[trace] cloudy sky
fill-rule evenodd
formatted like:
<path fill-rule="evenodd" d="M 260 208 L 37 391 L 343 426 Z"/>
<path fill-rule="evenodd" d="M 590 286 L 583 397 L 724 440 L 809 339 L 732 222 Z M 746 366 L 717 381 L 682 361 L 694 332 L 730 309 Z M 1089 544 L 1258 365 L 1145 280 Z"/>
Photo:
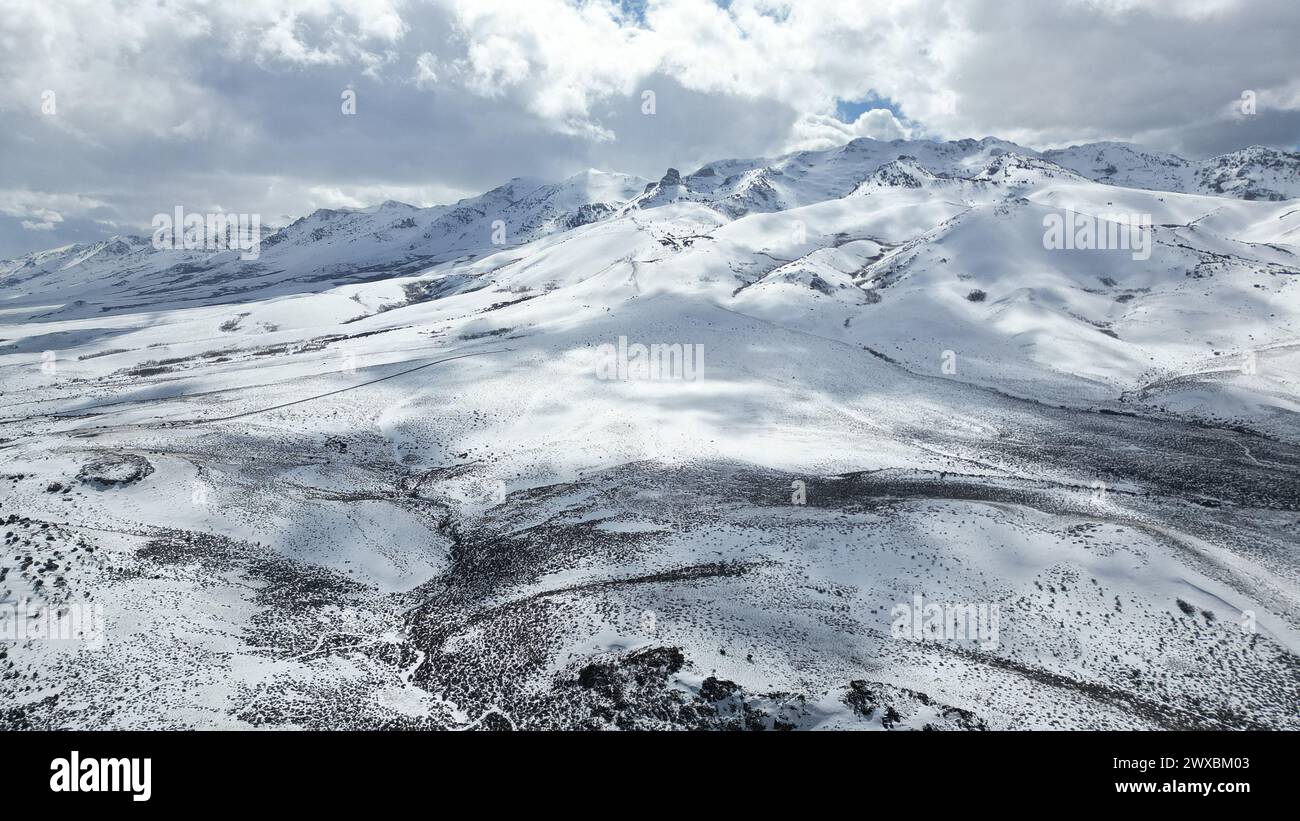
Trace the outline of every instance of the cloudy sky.
<path fill-rule="evenodd" d="M 423 205 L 450 202 L 523 174 L 556 179 L 592 166 L 658 178 L 669 165 L 689 171 L 710 160 L 834 146 L 855 137 L 951 139 L 994 135 L 1039 148 L 1104 139 L 1126 140 L 1199 158 L 1254 144 L 1295 149 L 1300 130 L 1300 3 L 1287 0 L 585 0 L 0 0 L 0 257 L 121 233 L 145 233 L 153 214 L 174 210 L 256 212 L 274 224 L 321 207 L 362 206 L 392 198 Z M 1239 102 L 1246 89 L 1255 92 L 1256 115 L 1241 116 Z M 355 95 L 355 115 L 342 111 L 348 89 Z M 653 92 L 654 114 L 646 114 L 646 92 Z"/>

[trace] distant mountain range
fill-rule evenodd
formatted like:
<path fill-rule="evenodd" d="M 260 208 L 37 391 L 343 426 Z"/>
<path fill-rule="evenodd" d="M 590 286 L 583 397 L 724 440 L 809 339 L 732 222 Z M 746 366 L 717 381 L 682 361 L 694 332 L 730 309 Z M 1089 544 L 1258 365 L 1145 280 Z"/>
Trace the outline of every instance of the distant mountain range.
<path fill-rule="evenodd" d="M 630 175 L 591 170 L 557 183 L 519 177 L 487 192 L 452 205 L 420 208 L 392 201 L 364 209 L 320 209 L 262 237 L 263 256 L 253 265 L 226 252 L 155 250 L 146 236 L 124 236 L 33 253 L 0 263 L 0 277 L 10 298 L 78 287 L 82 302 L 73 312 L 267 295 L 307 283 L 340 283 L 414 272 L 434 264 L 468 259 L 494 250 L 494 243 L 514 246 L 590 223 L 681 201 L 700 203 L 727 219 L 788 210 L 848 196 L 865 184 L 894 173 L 898 179 L 953 178 L 1002 183 L 1027 174 L 1063 179 L 1073 176 L 1120 187 L 1270 201 L 1300 198 L 1300 154 L 1254 146 L 1200 162 L 1117 143 L 1096 143 L 1040 152 L 993 138 L 944 142 L 859 139 L 832 150 L 794 153 L 773 159 L 718 160 L 685 175 L 672 168 L 655 183 Z"/>

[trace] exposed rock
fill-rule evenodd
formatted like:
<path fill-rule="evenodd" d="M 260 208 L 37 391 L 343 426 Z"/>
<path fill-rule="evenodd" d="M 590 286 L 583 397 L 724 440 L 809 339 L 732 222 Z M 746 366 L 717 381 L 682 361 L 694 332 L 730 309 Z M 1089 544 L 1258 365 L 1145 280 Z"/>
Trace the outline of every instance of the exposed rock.
<path fill-rule="evenodd" d="M 124 486 L 140 481 L 154 471 L 152 464 L 144 457 L 134 454 L 116 454 L 93 460 L 84 464 L 77 475 L 77 479 L 84 483 L 102 486 Z"/>

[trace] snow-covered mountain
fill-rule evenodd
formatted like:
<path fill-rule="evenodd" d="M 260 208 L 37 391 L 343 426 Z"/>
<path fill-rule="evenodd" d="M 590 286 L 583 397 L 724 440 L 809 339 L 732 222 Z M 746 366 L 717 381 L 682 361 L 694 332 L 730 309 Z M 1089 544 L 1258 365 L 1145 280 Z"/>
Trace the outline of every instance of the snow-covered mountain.
<path fill-rule="evenodd" d="M 700 203 L 730 220 L 754 213 L 775 213 L 842 198 L 900 159 L 926 176 L 1007 182 L 1009 175 L 1077 176 L 1114 186 L 1270 201 L 1300 197 L 1300 155 L 1254 147 L 1198 163 L 1121 144 L 1103 143 L 1039 152 L 993 138 L 952 142 L 902 141 L 883 142 L 862 138 L 830 151 L 796 153 L 771 160 L 726 160 L 708 164 L 685 176 L 670 168 L 658 182 L 592 170 L 557 183 L 521 178 L 451 206 L 417 208 L 394 201 L 360 210 L 321 209 L 263 237 L 261 257 L 252 264 L 231 252 L 155 250 L 146 237 L 127 236 L 31 254 L 0 263 L 7 300 L 75 288 L 83 304 L 64 305 L 61 316 L 82 316 L 100 311 L 256 298 L 419 271 L 439 263 L 470 259 L 504 245 L 512 247 L 610 217 L 681 201 Z"/>
<path fill-rule="evenodd" d="M 104 602 L 106 646 L 36 641 L 11 646 L 0 662 L 3 726 L 693 727 L 848 728 L 1297 727 L 1300 636 L 1300 201 L 1300 156 L 1255 147 L 1200 163 L 1111 143 L 1041 152 L 988 138 L 947 143 L 857 140 L 836 149 L 667 170 L 657 181 L 594 170 L 557 183 L 519 179 L 453 206 L 318 211 L 265 237 L 258 255 L 159 250 L 138 236 L 42 252 L 0 264 L 0 518 L 7 520 L 0 598 L 54 610 Z M 971 631 L 926 633 L 927 607 L 984 614 Z"/>
<path fill-rule="evenodd" d="M 568 230 L 603 217 L 627 200 L 645 181 L 635 177 L 591 170 L 555 184 L 521 177 L 481 195 L 447 206 L 420 208 L 392 201 L 360 210 L 321 209 L 263 237 L 257 260 L 242 260 L 239 253 L 156 249 L 148 237 L 130 236 L 32 254 L 0 264 L 0 278 L 8 300 L 76 289 L 80 302 L 61 306 L 59 317 L 87 316 L 101 312 L 248 300 L 419 271 L 440 262 L 471 258 L 499 245 L 514 246 L 551 233 Z"/>
<path fill-rule="evenodd" d="M 1249 200 L 1285 200 L 1300 197 L 1300 156 L 1292 152 L 1254 146 L 1203 161 L 1189 161 L 1172 154 L 1146 151 L 1135 146 L 1116 143 L 1096 143 L 1043 152 L 1041 156 L 1095 181 L 1128 187 L 1229 196 Z"/>

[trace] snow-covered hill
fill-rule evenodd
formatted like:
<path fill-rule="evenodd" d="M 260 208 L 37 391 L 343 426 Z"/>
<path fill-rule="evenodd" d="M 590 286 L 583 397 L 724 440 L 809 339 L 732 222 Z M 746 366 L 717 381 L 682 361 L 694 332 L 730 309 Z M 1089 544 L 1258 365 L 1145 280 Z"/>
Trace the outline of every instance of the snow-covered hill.
<path fill-rule="evenodd" d="M 258 257 L 155 249 L 141 237 L 56 249 L 0 264 L 0 517 L 7 521 L 0 598 L 51 611 L 103 602 L 106 643 L 19 641 L 0 660 L 3 726 L 766 727 L 770 728 L 1297 727 L 1300 614 L 1300 207 L 1295 155 L 1252 148 L 1200 164 L 1112 143 L 1041 152 L 988 138 L 947 143 L 857 140 L 837 149 L 668 170 L 656 181 L 594 170 L 558 183 L 519 179 L 453 206 L 316 212 L 266 237 Z M 926 634 L 924 603 L 985 614 L 972 632 Z"/>

